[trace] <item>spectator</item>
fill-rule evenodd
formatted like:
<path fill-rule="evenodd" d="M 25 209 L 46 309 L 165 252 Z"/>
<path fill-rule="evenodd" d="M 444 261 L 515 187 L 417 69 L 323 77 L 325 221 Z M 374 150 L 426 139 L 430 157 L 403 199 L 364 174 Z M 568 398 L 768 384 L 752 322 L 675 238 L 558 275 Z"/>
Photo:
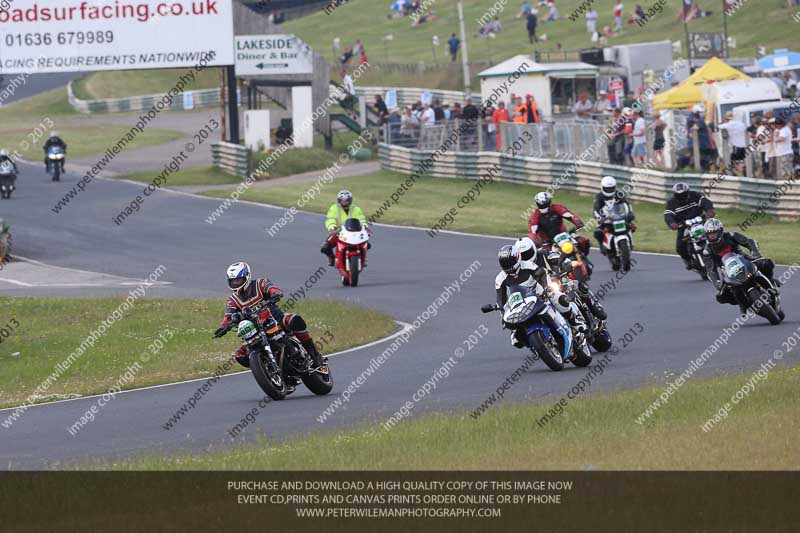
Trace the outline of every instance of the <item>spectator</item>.
<path fill-rule="evenodd" d="M 355 43 L 352 48 L 352 49 L 353 56 L 361 56 L 361 55 L 364 50 L 363 44 L 362 43 L 360 39 L 357 39 Z"/>
<path fill-rule="evenodd" d="M 644 10 L 640 4 L 636 4 L 634 11 L 631 18 L 628 22 L 628 24 L 634 24 L 639 23 L 640 20 L 642 24 L 647 23 L 647 15 Z"/>
<path fill-rule="evenodd" d="M 433 100 L 433 108 L 436 122 L 439 122 L 445 119 L 444 112 L 438 99 Z"/>
<path fill-rule="evenodd" d="M 632 108 L 628 107 L 623 108 L 624 127 L 623 131 L 624 133 L 623 140 L 624 138 L 623 149 L 623 164 L 634 166 L 632 153 L 633 147 L 633 134 L 635 122 Z"/>
<path fill-rule="evenodd" d="M 389 112 L 384 100 L 381 95 L 377 94 L 376 93 L 374 106 L 378 113 L 379 118 L 379 122 L 381 125 L 387 122 L 389 116 Z"/>
<path fill-rule="evenodd" d="M 539 124 L 539 116 L 537 106 L 535 99 L 532 94 L 527 94 L 525 103 L 523 104 L 525 109 L 524 110 L 526 121 L 528 123 L 534 123 Z"/>
<path fill-rule="evenodd" d="M 539 41 L 536 36 L 536 29 L 538 20 L 537 17 L 537 12 L 535 9 L 531 9 L 528 14 L 526 18 L 526 26 L 528 34 L 530 44 L 532 44 Z"/>
<path fill-rule="evenodd" d="M 614 7 L 614 15 L 615 25 L 614 32 L 622 32 L 623 26 L 623 12 L 624 6 L 621 0 L 618 0 Z"/>
<path fill-rule="evenodd" d="M 401 116 L 395 107 L 388 116 L 386 122 L 388 126 L 390 134 L 390 139 L 396 137 L 400 132 L 402 125 L 402 120 Z"/>
<path fill-rule="evenodd" d="M 791 118 L 792 140 L 792 146 L 794 154 L 794 158 L 795 166 L 800 165 L 800 113 L 794 113 Z"/>
<path fill-rule="evenodd" d="M 495 125 L 497 151 L 502 151 L 502 143 L 501 132 L 502 130 L 500 124 L 502 122 L 510 122 L 510 117 L 504 102 L 499 102 L 498 107 L 492 114 L 492 120 Z"/>
<path fill-rule="evenodd" d="M 624 123 L 620 107 L 613 108 L 612 115 L 607 126 L 607 131 L 611 133 L 607 143 L 609 162 L 612 164 L 623 164 L 624 160 L 623 152 L 624 140 Z"/>
<path fill-rule="evenodd" d="M 435 113 L 431 105 L 426 103 L 427 104 L 423 104 L 423 110 L 420 121 L 422 127 L 427 127 L 435 125 L 436 122 Z"/>
<path fill-rule="evenodd" d="M 755 117 L 754 121 L 755 131 L 753 142 L 758 148 L 758 157 L 759 161 L 756 165 L 756 171 L 757 177 L 766 178 L 769 174 L 769 160 L 767 156 L 769 145 L 769 129 L 767 123 L 769 117 Z"/>
<path fill-rule="evenodd" d="M 548 0 L 549 9 L 549 13 L 547 17 L 544 22 L 547 23 L 556 21 L 559 17 L 556 5 L 554 0 Z"/>
<path fill-rule="evenodd" d="M 601 89 L 598 93 L 598 100 L 595 102 L 593 110 L 596 113 L 606 113 L 610 110 L 611 104 L 610 100 L 609 100 L 607 91 Z"/>
<path fill-rule="evenodd" d="M 590 118 L 590 114 L 593 109 L 593 104 L 588 98 L 587 93 L 581 93 L 578 100 L 575 104 L 573 109 L 577 116 L 577 118 L 586 119 Z"/>
<path fill-rule="evenodd" d="M 793 176 L 793 155 L 791 143 L 792 136 L 790 128 L 782 117 L 773 119 L 775 125 L 773 137 L 775 157 L 776 158 L 775 169 L 775 177 L 778 179 L 787 179 Z"/>
<path fill-rule="evenodd" d="M 655 112 L 654 116 L 654 120 L 651 126 L 654 131 L 653 153 L 656 165 L 660 167 L 664 167 L 664 156 L 663 152 L 665 145 L 665 139 L 664 132 L 667 126 L 666 122 L 662 120 L 660 112 Z"/>
<path fill-rule="evenodd" d="M 628 91 L 627 96 L 623 99 L 622 106 L 623 108 L 627 107 L 634 108 L 641 108 L 641 106 L 636 99 L 635 95 L 632 91 Z"/>
<path fill-rule="evenodd" d="M 362 49 L 360 57 L 360 65 L 365 66 L 363 65 L 368 65 L 368 59 L 365 51 L 362 47 Z"/>
<path fill-rule="evenodd" d="M 531 13 L 532 9 L 529 2 L 527 0 L 522 2 L 522 6 L 521 11 L 514 17 L 519 18 L 526 17 Z"/>
<path fill-rule="evenodd" d="M 725 122 L 719 125 L 719 130 L 726 130 L 728 133 L 729 142 L 731 149 L 731 153 L 730 157 L 733 170 L 741 173 L 746 155 L 746 149 L 747 143 L 745 134 L 746 128 L 743 122 L 737 119 L 734 119 L 734 115 L 732 111 L 728 111 L 725 116 Z"/>
<path fill-rule="evenodd" d="M 644 162 L 646 154 L 646 135 L 647 127 L 641 111 L 637 109 L 633 111 L 634 123 L 632 134 L 633 139 L 632 158 L 634 166 L 639 165 L 644 166 Z"/>
<path fill-rule="evenodd" d="M 407 106 L 404 110 L 404 113 L 401 118 L 401 123 L 400 132 L 401 136 L 410 137 L 415 136 L 415 132 L 419 127 L 419 123 L 414 115 L 413 115 L 411 107 Z"/>
<path fill-rule="evenodd" d="M 465 104 L 462 111 L 462 118 L 475 124 L 479 121 L 480 117 L 480 112 L 476 106 L 472 102 L 470 98 L 465 99 Z"/>
<path fill-rule="evenodd" d="M 353 55 L 353 51 L 352 47 L 346 47 L 344 51 L 343 52 L 342 56 L 340 56 L 340 61 L 343 66 L 348 64 Z"/>
<path fill-rule="evenodd" d="M 462 111 L 461 104 L 457 102 L 453 104 L 453 107 L 451 111 L 451 117 L 450 115 L 451 120 L 455 120 L 463 118 L 462 117 Z"/>
<path fill-rule="evenodd" d="M 349 114 L 355 113 L 355 105 L 357 101 L 356 92 L 353 80 L 346 68 L 342 69 L 343 85 L 346 94 L 342 101 L 342 105 Z"/>
<path fill-rule="evenodd" d="M 586 20 L 586 24 L 587 30 L 590 35 L 594 35 L 596 32 L 596 25 L 598 17 L 597 11 L 593 7 L 585 14 Z"/>
<path fill-rule="evenodd" d="M 457 38 L 455 33 L 452 33 L 451 37 L 448 41 L 448 44 L 451 57 L 451 62 L 455 62 L 457 58 L 458 51 L 460 46 L 460 40 Z"/>
<path fill-rule="evenodd" d="M 702 115 L 705 111 L 704 106 L 698 104 L 693 107 L 693 112 L 687 119 L 686 125 L 688 137 L 688 146 L 693 154 L 693 135 L 692 131 L 694 126 L 697 126 L 697 133 L 701 162 L 700 160 L 701 167 L 704 171 L 708 171 L 711 165 L 717 159 L 717 154 L 715 144 L 708 127 Z"/>

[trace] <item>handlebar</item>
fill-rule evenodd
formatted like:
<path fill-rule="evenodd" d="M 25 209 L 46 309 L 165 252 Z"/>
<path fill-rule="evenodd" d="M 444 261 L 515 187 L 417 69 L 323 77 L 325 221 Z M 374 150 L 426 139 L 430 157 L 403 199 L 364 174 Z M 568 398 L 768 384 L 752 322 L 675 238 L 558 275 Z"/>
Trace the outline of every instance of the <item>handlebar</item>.
<path fill-rule="evenodd" d="M 495 311 L 499 311 L 500 307 L 496 304 L 486 304 L 481 307 L 481 308 L 482 313 L 489 313 Z"/>

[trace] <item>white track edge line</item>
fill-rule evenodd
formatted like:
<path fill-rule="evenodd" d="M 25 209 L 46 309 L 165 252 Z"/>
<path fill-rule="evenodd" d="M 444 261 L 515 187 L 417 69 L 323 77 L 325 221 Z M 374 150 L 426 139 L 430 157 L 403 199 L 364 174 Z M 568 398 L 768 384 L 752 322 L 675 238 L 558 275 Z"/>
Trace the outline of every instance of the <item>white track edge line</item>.
<path fill-rule="evenodd" d="M 364 349 L 387 342 L 405 333 L 414 327 L 412 324 L 396 320 L 393 321 L 403 327 L 400 330 L 388 336 L 384 337 L 363 345 L 354 347 L 324 356 L 328 358 Z M 108 392 L 104 393 L 78 397 L 34 404 L 27 406 L 20 406 L 0 408 L 0 412 L 24 408 L 27 410 L 36 407 L 42 407 L 49 406 L 61 403 L 90 399 L 105 396 Z M 114 396 L 122 394 L 167 387 L 211 379 L 213 376 L 207 377 L 195 378 L 188 380 L 155 385 L 131 389 L 122 390 L 116 393 Z M 249 369 L 241 371 L 220 375 L 220 379 L 227 377 L 250 373 Z"/>

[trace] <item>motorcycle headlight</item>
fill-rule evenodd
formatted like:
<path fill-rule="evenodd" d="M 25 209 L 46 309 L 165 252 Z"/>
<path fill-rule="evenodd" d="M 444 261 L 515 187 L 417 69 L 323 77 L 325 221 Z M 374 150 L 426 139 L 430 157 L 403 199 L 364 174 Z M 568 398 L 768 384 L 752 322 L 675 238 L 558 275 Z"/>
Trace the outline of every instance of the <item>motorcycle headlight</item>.
<path fill-rule="evenodd" d="M 571 241 L 566 241 L 561 244 L 560 248 L 563 253 L 568 255 L 573 253 L 574 251 L 574 246 Z"/>

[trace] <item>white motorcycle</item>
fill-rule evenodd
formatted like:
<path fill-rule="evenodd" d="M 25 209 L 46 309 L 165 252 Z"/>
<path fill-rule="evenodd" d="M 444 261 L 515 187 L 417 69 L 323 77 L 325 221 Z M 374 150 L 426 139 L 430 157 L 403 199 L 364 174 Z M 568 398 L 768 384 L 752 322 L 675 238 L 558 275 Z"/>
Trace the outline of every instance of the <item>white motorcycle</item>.
<path fill-rule="evenodd" d="M 691 268 L 700 275 L 703 280 L 709 280 L 706 268 L 706 262 L 702 255 L 705 248 L 707 240 L 705 234 L 704 221 L 704 217 L 700 216 L 687 220 L 683 224 L 683 238 L 687 243 L 688 249 L 691 259 Z"/>

